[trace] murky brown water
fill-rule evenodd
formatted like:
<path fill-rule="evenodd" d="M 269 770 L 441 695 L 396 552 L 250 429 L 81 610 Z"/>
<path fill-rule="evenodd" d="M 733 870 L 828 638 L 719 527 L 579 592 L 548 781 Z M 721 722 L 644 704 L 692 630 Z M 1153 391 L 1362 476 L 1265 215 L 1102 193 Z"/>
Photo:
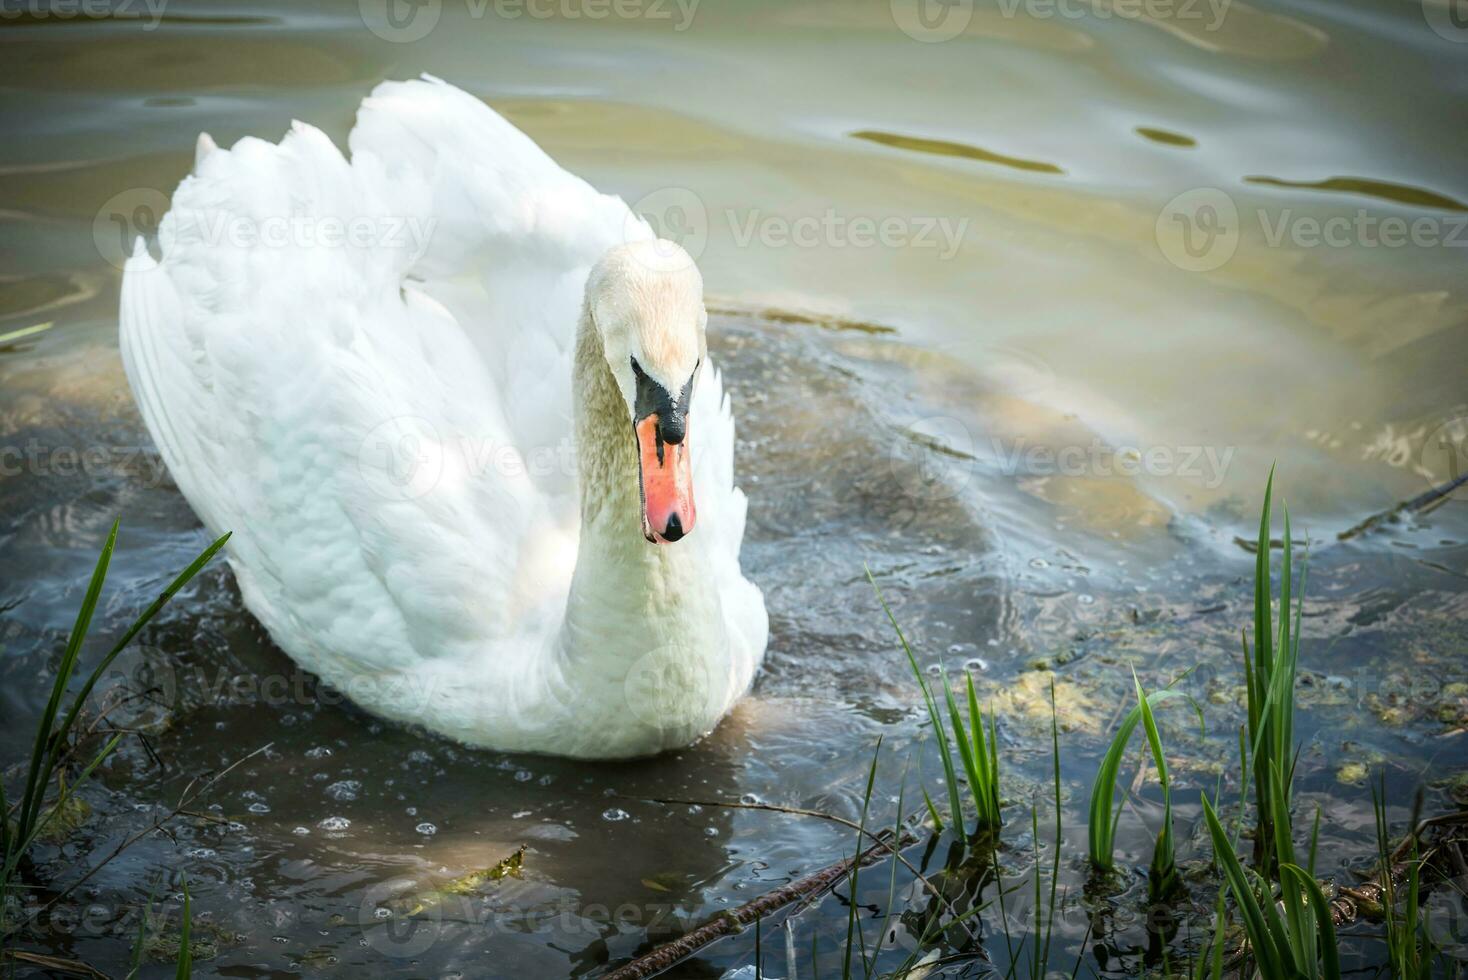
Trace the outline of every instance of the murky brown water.
<path fill-rule="evenodd" d="M 1207 708 L 1208 736 L 1170 714 L 1182 859 L 1205 860 L 1196 796 L 1231 769 L 1238 715 L 1237 631 L 1249 617 L 1251 556 L 1234 542 L 1253 523 L 1269 463 L 1313 548 L 1306 609 L 1300 807 L 1324 809 L 1323 872 L 1338 873 L 1369 853 L 1370 807 L 1361 772 L 1384 767 L 1401 818 L 1416 784 L 1429 783 L 1428 807 L 1451 806 L 1446 779 L 1468 766 L 1468 508 L 1463 497 L 1343 543 L 1336 533 L 1465 469 L 1468 273 L 1468 44 L 1436 2 L 1180 5 L 1171 16 L 1130 17 L 1119 4 L 955 3 L 947 21 L 887 3 L 633 4 L 638 16 L 594 18 L 588 5 L 424 4 L 294 5 L 168 4 L 156 25 L 142 2 L 107 20 L 30 6 L 0 22 L 6 140 L 0 146 L 0 336 L 49 321 L 51 328 L 0 344 L 0 680 L 6 765 L 20 756 L 91 563 L 113 517 L 125 522 L 95 642 L 115 633 L 206 541 L 142 433 L 116 358 L 117 257 L 134 232 L 149 232 L 204 128 L 223 144 L 306 118 L 342 139 L 357 102 L 377 80 L 431 71 L 489 99 L 562 161 L 698 249 L 717 313 L 711 326 L 740 417 L 740 473 L 752 501 L 745 562 L 771 606 L 772 647 L 753 696 L 699 746 L 644 763 L 588 765 L 471 751 L 375 720 L 313 688 L 243 612 L 228 572 L 215 567 L 176 601 L 111 682 L 157 690 L 132 719 L 152 747 L 131 739 L 86 796 L 94 813 L 77 838 L 38 851 L 34 878 L 61 887 L 174 802 L 192 777 L 271 743 L 199 805 L 210 814 L 132 848 L 40 924 L 34 946 L 123 973 L 138 908 L 160 870 L 172 895 L 184 873 L 215 953 L 202 975 L 290 975 L 362 965 L 407 975 L 582 976 L 850 850 L 844 830 L 767 813 L 656 805 L 646 798 L 763 799 L 854 815 L 875 739 L 885 744 L 875 808 L 887 820 L 921 731 L 914 688 L 862 572 L 870 564 L 924 660 L 972 672 L 1000 712 L 1012 844 L 1026 844 L 1029 800 L 1049 771 L 1047 688 L 1053 667 L 1064 734 L 1069 901 L 1080 909 L 1086 788 L 1106 731 L 1130 695 L 1130 664 L 1152 687 L 1201 662 L 1185 685 Z M 448 900 L 400 931 L 374 915 L 392 899 L 491 865 L 525 844 L 525 877 Z M 1097 970 L 1127 976 L 1145 959 L 1138 875 L 1091 901 L 1119 924 L 1085 958 Z M 833 897 L 794 924 L 804 965 L 813 934 L 832 958 L 846 935 L 846 906 Z M 749 962 L 753 937 L 740 936 L 674 975 L 715 976 Z M 1123 821 L 1123 859 L 1145 868 L 1151 840 L 1134 819 Z M 1212 886 L 1202 880 L 1179 914 L 1207 919 Z M 1073 947 L 1087 928 L 1083 910 L 1061 928 Z M 885 907 L 885 871 L 861 902 Z"/>

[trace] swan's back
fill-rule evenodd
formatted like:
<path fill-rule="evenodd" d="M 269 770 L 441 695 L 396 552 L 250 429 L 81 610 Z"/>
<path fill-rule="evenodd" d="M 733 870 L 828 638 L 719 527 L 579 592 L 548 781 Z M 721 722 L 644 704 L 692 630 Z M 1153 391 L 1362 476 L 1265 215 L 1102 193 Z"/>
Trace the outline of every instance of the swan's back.
<path fill-rule="evenodd" d="M 140 247 L 125 272 L 121 320 L 123 360 L 147 425 L 179 487 L 211 532 L 233 531 L 229 556 L 247 605 L 293 658 L 335 683 L 492 661 L 506 678 L 534 668 L 559 624 L 576 555 L 577 507 L 571 427 L 573 338 L 588 269 L 611 245 L 652 234 L 623 204 L 562 170 L 529 139 L 474 97 L 433 79 L 380 85 L 363 104 L 350 139 L 350 162 L 319 130 L 297 123 L 279 145 L 247 138 L 225 152 L 203 138 L 195 172 L 180 185 L 160 232 L 161 262 Z M 732 484 L 733 425 L 715 371 L 695 406 L 702 438 L 695 476 L 702 511 L 721 513 L 720 525 L 701 546 L 728 551 L 736 579 L 744 500 Z"/>

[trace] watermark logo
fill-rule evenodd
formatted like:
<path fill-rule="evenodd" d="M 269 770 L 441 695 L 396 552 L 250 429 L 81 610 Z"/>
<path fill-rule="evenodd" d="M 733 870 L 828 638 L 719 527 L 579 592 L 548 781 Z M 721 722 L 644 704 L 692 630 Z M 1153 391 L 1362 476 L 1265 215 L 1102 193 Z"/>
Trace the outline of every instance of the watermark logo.
<path fill-rule="evenodd" d="M 929 250 L 941 261 L 951 260 L 959 253 L 970 225 L 970 218 L 949 215 L 873 214 L 848 212 L 832 207 L 813 212 L 789 213 L 763 208 L 729 207 L 712 212 L 701 198 L 689 188 L 671 187 L 652 191 L 633 204 L 624 229 L 625 241 L 639 241 L 648 237 L 644 222 L 660 240 L 675 244 L 693 261 L 700 257 L 716 233 L 736 248 L 856 250 Z M 655 259 L 680 260 L 677 254 L 664 255 L 660 252 Z"/>
<path fill-rule="evenodd" d="M 1206 272 L 1218 269 L 1234 257 L 1246 227 L 1267 248 L 1330 249 L 1468 248 L 1468 212 L 1408 216 L 1375 214 L 1364 208 L 1324 216 L 1289 208 L 1256 208 L 1245 215 L 1228 193 L 1216 188 L 1199 188 L 1182 193 L 1167 203 L 1158 215 L 1155 228 L 1157 244 L 1167 260 L 1184 271 Z"/>
<path fill-rule="evenodd" d="M 890 11 L 894 22 L 903 33 L 914 40 L 924 43 L 938 43 L 953 39 L 963 34 L 972 20 L 974 9 L 974 0 L 890 0 Z"/>
<path fill-rule="evenodd" d="M 1453 43 L 1468 43 L 1468 0 L 1421 0 L 1423 15 L 1429 27 L 1440 37 Z"/>
<path fill-rule="evenodd" d="M 382 40 L 392 43 L 411 43 L 425 38 L 437 25 L 442 14 L 443 0 L 358 0 L 359 12 L 363 23 L 369 31 Z"/>
<path fill-rule="evenodd" d="M 146 240 L 157 239 L 164 216 L 169 209 L 169 198 L 156 188 L 128 188 L 109 198 L 96 213 L 93 223 L 93 240 L 99 255 L 113 267 L 121 270 L 133 252 L 134 244 L 140 237 Z"/>
<path fill-rule="evenodd" d="M 418 416 L 399 416 L 387 420 L 374 427 L 362 438 L 357 455 L 358 473 L 371 491 L 384 499 L 405 501 L 417 499 L 432 491 L 437 486 L 444 471 L 444 449 L 435 426 L 428 419 Z"/>
<path fill-rule="evenodd" d="M 693 190 L 681 187 L 668 187 L 655 190 L 641 197 L 632 205 L 624 226 L 624 238 L 629 242 L 644 239 L 643 221 L 651 228 L 659 244 L 655 258 L 659 265 L 658 271 L 673 272 L 687 265 L 681 256 L 686 253 L 688 262 L 696 262 L 707 246 L 709 237 L 709 216 L 703 201 Z M 682 249 L 682 253 L 663 244 L 667 242 Z"/>
<path fill-rule="evenodd" d="M 289 212 L 259 216 L 232 212 L 222 208 L 207 210 L 171 207 L 169 198 L 156 188 L 143 187 L 126 189 L 110 198 L 96 213 L 93 223 L 93 239 L 99 255 L 115 268 L 123 269 L 139 239 L 156 241 L 165 256 L 175 245 L 241 251 L 256 249 L 308 251 L 354 249 L 404 251 L 410 264 L 426 252 L 438 224 L 432 216 L 365 213 L 343 215 L 316 213 L 308 200 L 292 200 Z"/>
<path fill-rule="evenodd" d="M 1166 204 L 1156 219 L 1155 235 L 1158 246 L 1169 262 L 1185 271 L 1204 272 L 1216 270 L 1229 261 L 1237 250 L 1240 238 L 1240 222 L 1237 207 L 1229 195 L 1217 188 L 1199 188 L 1179 194 Z"/>
<path fill-rule="evenodd" d="M 1423 914 L 1424 926 L 1434 945 L 1442 954 L 1455 960 L 1468 961 L 1468 875 L 1458 875 L 1442 881 L 1433 890 L 1424 905 Z"/>
<path fill-rule="evenodd" d="M 367 944 L 375 951 L 393 959 L 405 959 L 421 955 L 437 942 L 443 931 L 442 895 L 430 895 L 419 901 L 413 901 L 412 896 L 416 883 L 409 879 L 398 879 L 379 883 L 368 889 L 359 908 L 358 920 Z"/>
<path fill-rule="evenodd" d="M 916 420 L 905 426 L 893 443 L 889 456 L 889 464 L 893 475 L 904 494 L 915 499 L 934 502 L 951 498 L 960 493 L 970 480 L 975 462 L 974 441 L 969 428 L 959 419 L 948 416 L 930 416 Z"/>
<path fill-rule="evenodd" d="M 165 724 L 177 707 L 179 694 L 177 673 L 173 658 L 165 652 L 145 645 L 133 645 L 124 649 L 101 674 L 89 697 L 89 709 L 112 728 L 144 730 Z"/>
<path fill-rule="evenodd" d="M 689 657 L 686 649 L 676 644 L 663 644 L 648 651 L 634 662 L 624 681 L 624 698 L 628 711 L 641 722 L 669 736 L 668 742 L 682 736 L 696 736 L 719 712 L 728 686 L 719 684 L 719 665 L 710 657 Z"/>
<path fill-rule="evenodd" d="M 670 24 L 674 32 L 681 33 L 692 25 L 700 0 L 463 0 L 467 16 L 474 21 L 489 17 L 510 21 L 523 19 L 577 21 L 631 20 Z M 444 0 L 357 0 L 362 22 L 372 34 L 389 43 L 411 43 L 427 37 L 438 25 L 444 10 Z"/>

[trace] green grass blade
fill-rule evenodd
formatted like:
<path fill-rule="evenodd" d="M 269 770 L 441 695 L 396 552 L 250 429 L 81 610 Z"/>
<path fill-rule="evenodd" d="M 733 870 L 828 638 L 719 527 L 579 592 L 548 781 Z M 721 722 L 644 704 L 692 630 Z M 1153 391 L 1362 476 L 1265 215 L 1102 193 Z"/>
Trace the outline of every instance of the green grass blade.
<path fill-rule="evenodd" d="M 881 606 L 896 634 L 920 687 L 939 749 L 941 762 L 945 775 L 949 799 L 951 821 L 955 833 L 962 836 L 964 826 L 956 772 L 954 768 L 946 732 L 935 699 L 912 650 L 869 568 L 865 571 Z"/>
<path fill-rule="evenodd" d="M 1266 978 L 1282 977 L 1286 975 L 1279 956 L 1280 950 L 1273 932 L 1266 921 L 1265 913 L 1249 884 L 1242 867 L 1209 800 L 1204 794 L 1202 801 L 1205 817 L 1213 844 L 1216 860 L 1234 897 L 1262 976 Z"/>
<path fill-rule="evenodd" d="M 922 795 L 931 820 L 932 820 L 935 830 L 940 833 L 944 830 L 945 824 L 933 803 L 925 788 L 921 788 Z"/>
<path fill-rule="evenodd" d="M 224 547 L 232 534 L 226 533 L 218 538 L 203 551 L 181 572 L 174 579 L 142 614 L 138 616 L 91 673 L 74 702 L 64 721 L 62 730 L 69 730 L 96 683 L 119 654 L 176 594 Z"/>
<path fill-rule="evenodd" d="M 1337 939 L 1329 903 L 1313 874 L 1293 864 L 1284 864 L 1281 869 L 1283 874 L 1293 878 L 1309 902 L 1315 920 L 1318 924 L 1320 956 L 1323 961 L 1323 980 L 1340 980 L 1341 974 Z"/>
<path fill-rule="evenodd" d="M 972 751 L 980 772 L 980 784 L 975 793 L 975 802 L 979 810 L 979 830 L 997 830 L 1001 824 L 998 773 L 997 748 L 992 707 L 988 719 L 990 730 L 987 737 L 984 728 L 984 717 L 979 708 L 972 675 L 967 675 L 966 691 L 972 739 Z"/>
<path fill-rule="evenodd" d="M 1256 671 L 1267 678 L 1271 673 L 1272 662 L 1271 647 L 1273 632 L 1271 617 L 1272 591 L 1270 561 L 1271 539 L 1270 533 L 1272 492 L 1274 469 L 1272 465 L 1267 483 L 1262 509 L 1256 556 L 1255 583 L 1255 655 Z"/>
<path fill-rule="evenodd" d="M 862 944 L 862 961 L 865 968 L 867 961 L 864 942 L 864 931 L 856 915 L 859 902 L 857 894 L 861 862 L 860 858 L 865 842 L 865 828 L 882 741 L 879 735 L 869 770 L 858 825 L 853 862 L 849 879 L 850 895 L 846 946 L 844 956 L 842 977 L 850 977 L 851 956 L 854 937 Z"/>
<path fill-rule="evenodd" d="M 1114 837 L 1121 806 L 1116 802 L 1116 779 L 1133 731 L 1142 719 L 1142 710 L 1139 704 L 1124 717 L 1104 757 L 1093 782 L 1088 812 L 1088 831 L 1090 858 L 1095 867 L 1104 872 L 1114 868 Z M 1165 700 L 1186 696 L 1170 688 L 1164 688 L 1145 696 L 1150 709 Z"/>
<path fill-rule="evenodd" d="M 19 842 L 19 850 L 22 854 L 29 848 L 44 829 L 58 814 L 62 813 L 65 805 L 71 798 L 79 786 L 87 780 L 98 765 L 115 750 L 124 735 L 118 734 L 110 739 L 99 752 L 80 773 L 72 783 L 63 787 L 56 800 L 43 816 L 38 816 L 31 829 L 27 838 Z"/>
<path fill-rule="evenodd" d="M 64 651 L 47 705 L 38 724 L 13 841 L 31 840 L 31 830 L 39 813 L 54 763 L 55 754 L 52 745 L 55 721 L 63 695 L 69 683 L 104 584 L 117 536 L 119 524 L 115 520 L 99 556 Z M 18 858 L 19 854 L 7 854 L 7 867 L 11 866 L 10 857 Z"/>
<path fill-rule="evenodd" d="M 151 887 L 146 902 L 141 911 L 139 927 L 131 955 L 128 972 L 125 976 L 125 980 L 133 980 L 141 970 L 147 941 L 148 916 L 156 897 L 159 879 L 155 879 Z"/>

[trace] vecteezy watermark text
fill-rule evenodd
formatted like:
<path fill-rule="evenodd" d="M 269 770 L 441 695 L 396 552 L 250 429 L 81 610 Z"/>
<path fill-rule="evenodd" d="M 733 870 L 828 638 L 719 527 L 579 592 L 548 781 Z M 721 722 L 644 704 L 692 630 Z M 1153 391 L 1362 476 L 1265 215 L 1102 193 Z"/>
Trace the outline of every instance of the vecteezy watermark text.
<path fill-rule="evenodd" d="M 511 21 L 525 19 L 578 21 L 633 20 L 671 26 L 673 31 L 681 33 L 691 26 L 701 0 L 455 0 L 462 3 L 470 20 L 481 20 L 488 17 Z M 437 26 L 444 12 L 445 0 L 358 0 L 359 12 L 363 23 L 372 34 L 385 41 L 396 43 L 411 43 L 427 37 Z"/>
<path fill-rule="evenodd" d="M 1208 489 L 1215 489 L 1223 483 L 1228 468 L 1236 452 L 1236 447 L 1189 445 L 1112 446 L 1097 439 L 1086 445 L 1032 445 L 1021 439 L 1010 441 L 992 438 L 991 450 L 1002 472 L 1009 476 L 1126 477 L 1167 477 L 1193 481 Z"/>
<path fill-rule="evenodd" d="M 1187 271 L 1214 271 L 1232 260 L 1247 231 L 1269 248 L 1333 249 L 1468 248 L 1468 213 L 1458 212 L 1409 216 L 1376 214 L 1363 207 L 1348 213 L 1325 215 L 1308 213 L 1292 207 L 1241 210 L 1232 196 L 1219 188 L 1196 188 L 1173 197 L 1159 212 L 1155 225 L 1155 237 L 1160 250 L 1169 263 Z"/>
<path fill-rule="evenodd" d="M 768 249 L 851 249 L 932 250 L 943 261 L 956 256 L 967 234 L 970 218 L 946 215 L 858 214 L 831 208 L 809 213 L 789 214 L 763 208 L 726 208 L 712 212 L 698 194 L 688 188 L 666 187 L 645 194 L 633 204 L 627 234 L 629 240 L 644 234 L 641 221 L 646 221 L 657 237 L 678 243 L 694 260 L 702 254 L 715 230 L 726 229 L 729 238 L 738 249 L 755 245 Z"/>
<path fill-rule="evenodd" d="M 997 0 L 999 16 L 1010 19 L 1021 15 L 1036 20 L 1121 19 L 1176 23 L 1199 22 L 1204 32 L 1218 31 L 1225 19 L 1233 0 Z M 893 21 L 902 32 L 915 40 L 927 43 L 941 42 L 960 36 L 966 31 L 974 16 L 975 0 L 890 0 L 890 11 Z"/>
<path fill-rule="evenodd" d="M 155 30 L 161 22 L 168 0 L 0 0 L 0 23 L 25 19 L 34 21 L 111 20 L 142 21 L 144 32 Z"/>

